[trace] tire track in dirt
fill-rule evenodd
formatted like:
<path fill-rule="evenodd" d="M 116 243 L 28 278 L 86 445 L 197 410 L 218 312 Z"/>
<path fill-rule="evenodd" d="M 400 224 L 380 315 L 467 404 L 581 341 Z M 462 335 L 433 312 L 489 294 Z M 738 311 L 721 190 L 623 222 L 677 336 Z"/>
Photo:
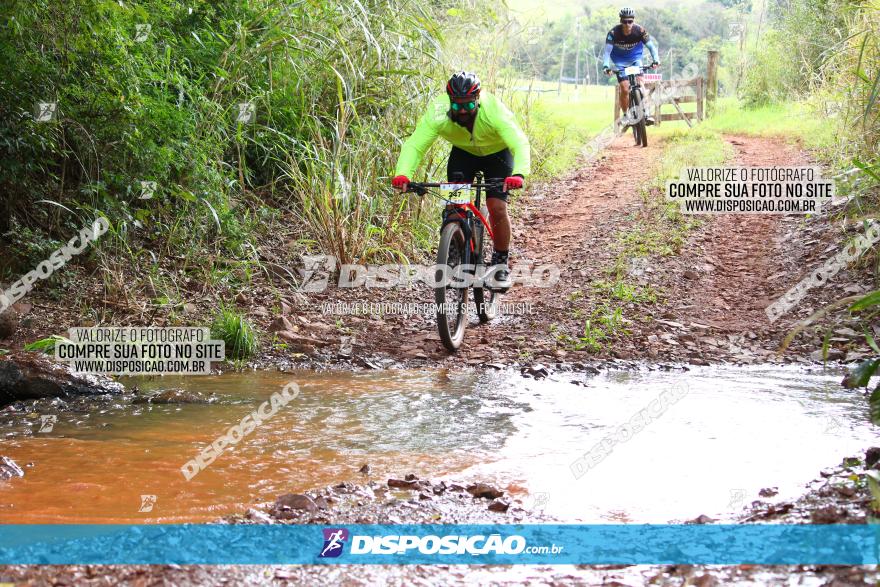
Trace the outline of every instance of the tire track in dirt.
<path fill-rule="evenodd" d="M 694 287 L 687 292 L 693 321 L 702 322 L 724 331 L 740 333 L 747 331 L 763 330 L 770 325 L 764 310 L 774 299 L 768 289 L 772 276 L 786 272 L 783 262 L 785 251 L 780 240 L 784 216 L 763 214 L 721 214 L 711 218 L 709 228 L 695 244 L 703 253 L 701 258 L 702 266 L 696 265 L 697 279 L 689 279 Z M 726 137 L 726 141 L 735 148 L 735 158 L 729 165 L 739 167 L 802 166 L 810 164 L 803 152 L 780 139 L 744 137 Z"/>
<path fill-rule="evenodd" d="M 785 362 L 817 360 L 816 351 L 822 344 L 812 335 L 799 337 L 784 357 L 776 355 L 782 340 L 795 324 L 818 308 L 855 291 L 867 291 L 871 288 L 857 272 L 842 270 L 834 285 L 810 292 L 809 298 L 772 324 L 764 310 L 841 247 L 841 231 L 825 213 L 807 219 L 804 215 L 724 214 L 704 217 L 706 222 L 690 236 L 678 256 L 661 261 L 658 273 L 664 276 L 657 284 L 666 293 L 668 304 L 660 310 L 659 321 L 637 325 L 632 339 L 623 341 L 618 355 L 627 358 L 655 358 L 704 364 L 721 361 L 753 363 L 781 360 Z M 802 166 L 816 165 L 806 152 L 781 137 L 737 136 L 723 137 L 734 148 L 734 158 L 727 165 L 741 167 Z M 836 339 L 844 348 L 849 346 L 846 340 Z M 838 359 L 847 354 L 839 349 Z"/>

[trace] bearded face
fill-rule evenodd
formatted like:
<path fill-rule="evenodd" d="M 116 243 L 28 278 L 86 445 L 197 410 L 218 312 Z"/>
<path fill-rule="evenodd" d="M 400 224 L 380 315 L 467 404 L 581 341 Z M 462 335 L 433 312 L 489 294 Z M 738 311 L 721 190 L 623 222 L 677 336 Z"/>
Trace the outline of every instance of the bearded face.
<path fill-rule="evenodd" d="M 479 98 L 452 98 L 450 106 L 450 111 L 452 119 L 461 125 L 466 126 L 470 124 L 476 116 L 479 106 Z"/>

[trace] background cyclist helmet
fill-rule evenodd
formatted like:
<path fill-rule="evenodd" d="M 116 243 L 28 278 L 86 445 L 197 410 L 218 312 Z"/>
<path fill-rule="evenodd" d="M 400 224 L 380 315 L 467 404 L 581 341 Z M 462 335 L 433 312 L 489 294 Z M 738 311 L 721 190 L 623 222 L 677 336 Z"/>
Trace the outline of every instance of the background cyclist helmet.
<path fill-rule="evenodd" d="M 635 12 L 633 8 L 629 7 L 624 7 L 619 11 L 619 16 L 621 19 L 626 18 L 630 18 L 635 19 Z"/>
<path fill-rule="evenodd" d="M 450 101 L 450 116 L 462 124 L 476 116 L 479 103 L 479 97 L 481 85 L 478 77 L 474 73 L 461 71 L 455 74 L 448 81 L 446 88 Z"/>

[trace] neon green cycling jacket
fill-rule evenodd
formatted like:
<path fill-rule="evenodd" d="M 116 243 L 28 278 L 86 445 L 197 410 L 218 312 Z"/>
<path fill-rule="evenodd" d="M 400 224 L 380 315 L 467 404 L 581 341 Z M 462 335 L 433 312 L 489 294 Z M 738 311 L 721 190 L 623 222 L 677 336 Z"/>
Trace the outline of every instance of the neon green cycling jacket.
<path fill-rule="evenodd" d="M 495 96 L 483 90 L 480 96 L 479 107 L 473 127 L 473 132 L 451 120 L 447 114 L 451 103 L 445 93 L 433 99 L 418 123 L 413 133 L 404 143 L 396 166 L 395 175 L 403 175 L 411 179 L 426 152 L 439 136 L 449 141 L 452 145 L 476 156 L 490 155 L 509 148 L 513 156 L 514 164 L 512 175 L 527 176 L 530 172 L 530 146 L 527 136 L 518 125 L 512 112 Z"/>

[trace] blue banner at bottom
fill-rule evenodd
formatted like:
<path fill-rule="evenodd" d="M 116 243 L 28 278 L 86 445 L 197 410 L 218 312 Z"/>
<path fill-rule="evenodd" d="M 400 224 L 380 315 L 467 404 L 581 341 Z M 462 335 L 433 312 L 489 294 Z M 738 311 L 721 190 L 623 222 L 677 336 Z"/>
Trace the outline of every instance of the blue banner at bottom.
<path fill-rule="evenodd" d="M 878 565 L 879 525 L 428 525 L 183 525 L 0 525 L 0 564 L 431 564 L 726 564 L 791 565 L 801 564 Z"/>

